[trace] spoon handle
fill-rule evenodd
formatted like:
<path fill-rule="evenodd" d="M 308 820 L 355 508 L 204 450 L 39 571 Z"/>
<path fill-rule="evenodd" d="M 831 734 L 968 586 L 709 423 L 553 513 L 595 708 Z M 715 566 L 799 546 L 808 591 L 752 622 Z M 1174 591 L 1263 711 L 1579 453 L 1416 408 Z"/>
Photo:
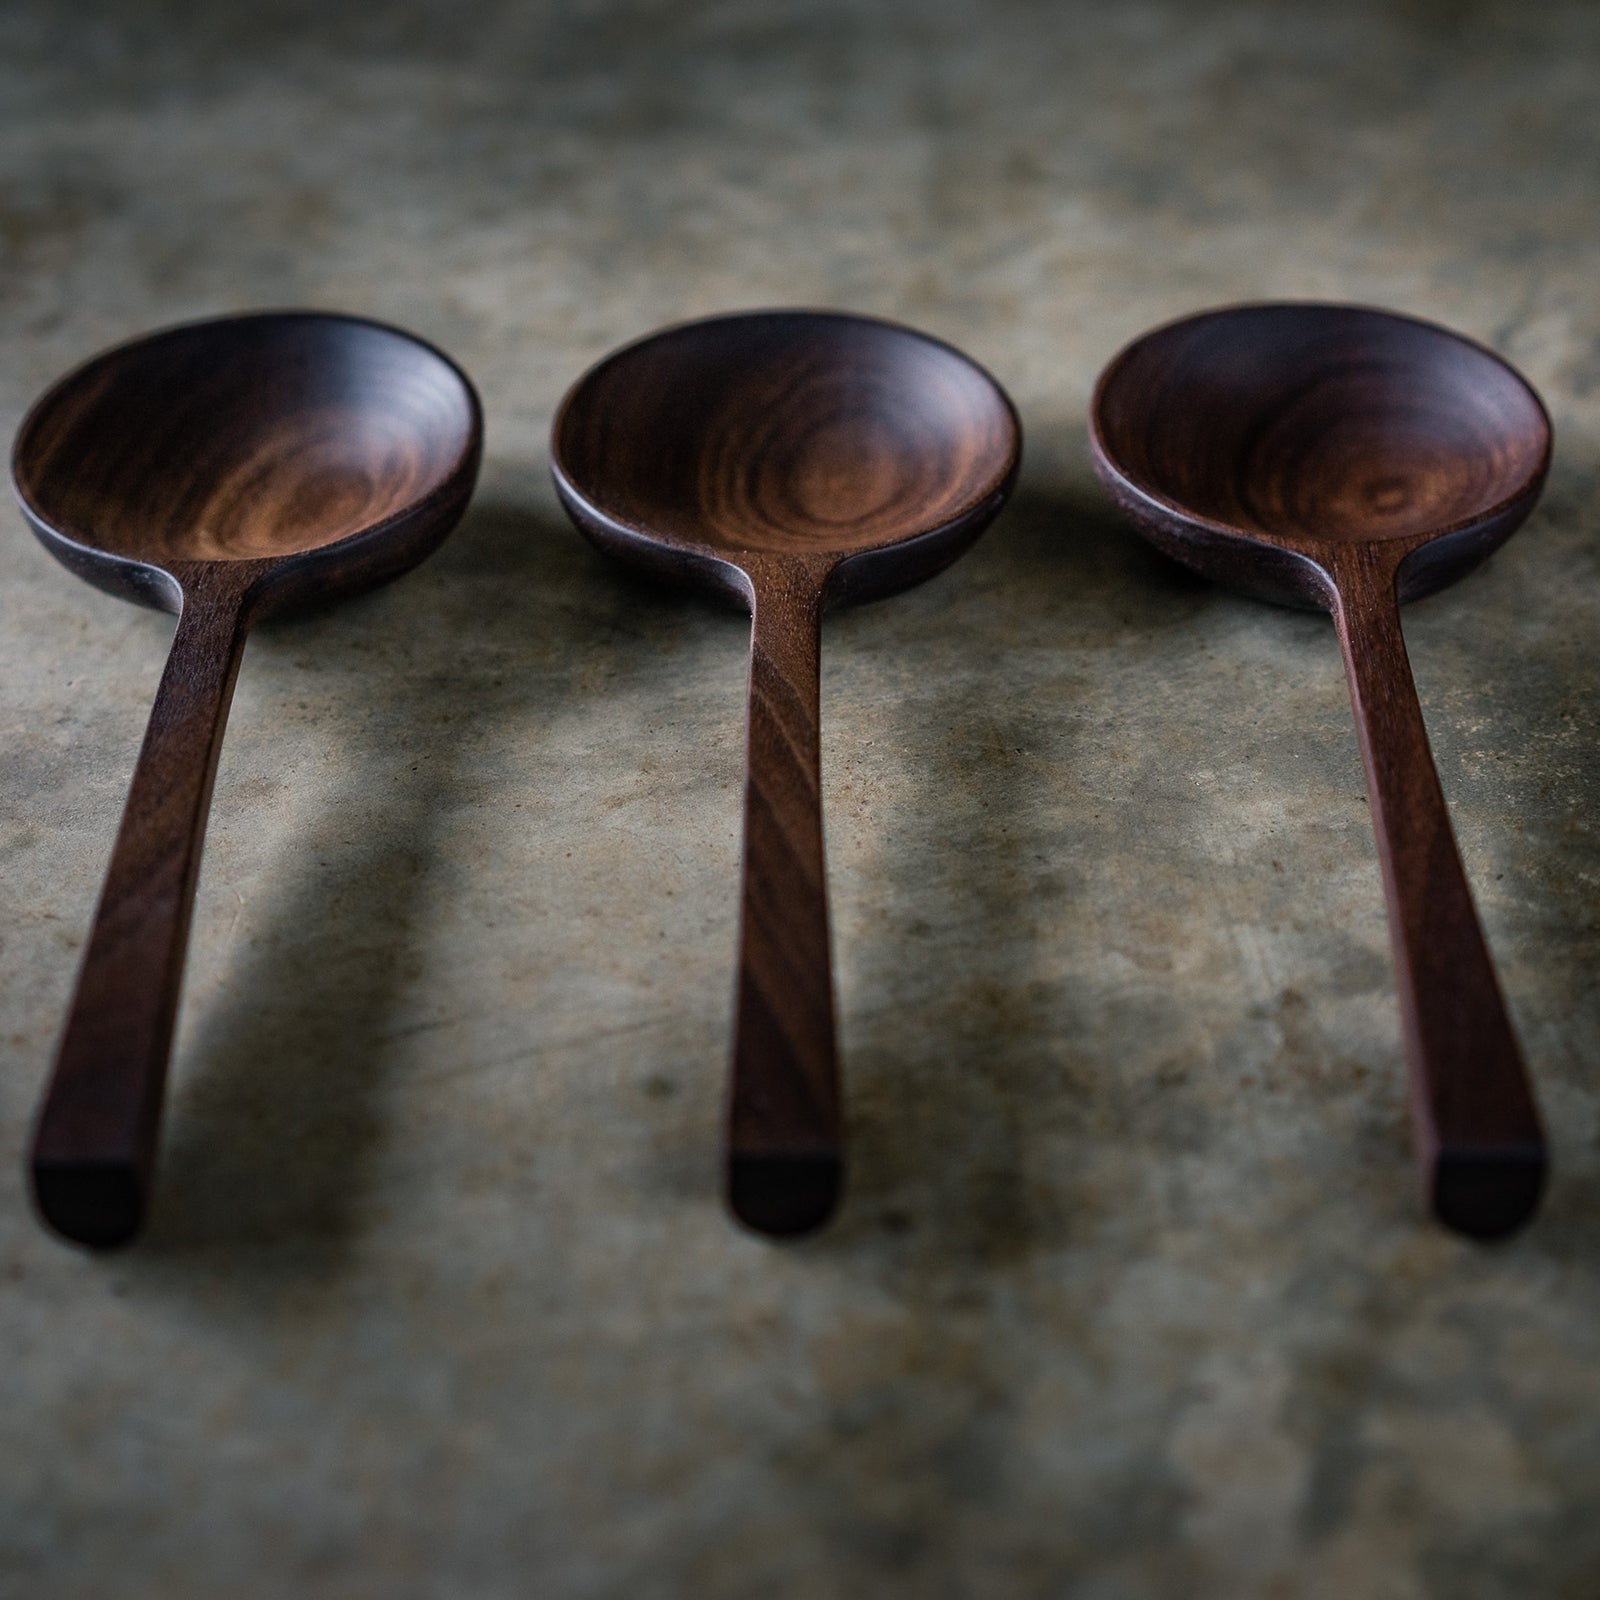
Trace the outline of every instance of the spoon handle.
<path fill-rule="evenodd" d="M 207 815 L 224 727 L 248 626 L 247 596 L 254 562 L 201 567 L 186 585 L 179 621 L 149 721 L 55 1065 L 36 1128 L 31 1160 L 35 1200 L 44 1219 L 62 1236 L 93 1247 L 113 1247 L 133 1237 L 143 1221 L 153 1168 L 162 1099 Z"/>
<path fill-rule="evenodd" d="M 1336 591 L 1335 613 L 1358 730 L 1386 892 L 1410 1082 L 1414 1134 L 1434 1213 L 1461 1232 L 1486 1237 L 1510 1232 L 1527 1220 L 1540 1200 L 1547 1167 L 1544 1139 L 1533 1095 L 1469 890 L 1433 761 L 1402 635 L 1395 581 L 1404 551 L 1370 545 L 1337 547 L 1329 564 Z"/>
<path fill-rule="evenodd" d="M 798 1234 L 820 1225 L 835 1208 L 841 1183 L 841 1117 L 836 1052 L 820 785 L 820 633 L 824 571 L 798 559 L 754 566 L 739 971 L 728 1129 L 728 1198 L 731 1209 L 745 1224 L 769 1234 Z"/>

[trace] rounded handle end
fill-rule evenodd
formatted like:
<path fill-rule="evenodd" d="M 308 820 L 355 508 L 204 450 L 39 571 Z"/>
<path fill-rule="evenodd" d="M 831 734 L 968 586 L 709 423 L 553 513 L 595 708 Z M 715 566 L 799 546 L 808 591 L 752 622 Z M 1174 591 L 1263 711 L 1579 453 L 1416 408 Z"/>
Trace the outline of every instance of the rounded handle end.
<path fill-rule="evenodd" d="M 1536 1212 L 1546 1184 L 1549 1160 L 1542 1145 L 1534 1144 L 1524 1148 L 1488 1151 L 1442 1150 L 1433 1161 L 1429 1178 L 1433 1214 L 1445 1225 L 1472 1238 L 1486 1241 L 1508 1236 L 1526 1224 Z"/>
<path fill-rule="evenodd" d="M 810 1154 L 774 1153 L 729 1155 L 726 1192 L 729 1209 L 746 1227 L 769 1236 L 792 1237 L 812 1232 L 826 1223 L 836 1210 L 843 1188 L 843 1165 L 837 1154 L 820 1153 Z"/>
<path fill-rule="evenodd" d="M 37 1160 L 32 1165 L 33 1198 L 39 1214 L 52 1230 L 67 1240 L 97 1250 L 112 1250 L 131 1241 L 143 1226 L 146 1204 L 146 1182 L 133 1163 L 112 1161 L 68 1162 Z"/>

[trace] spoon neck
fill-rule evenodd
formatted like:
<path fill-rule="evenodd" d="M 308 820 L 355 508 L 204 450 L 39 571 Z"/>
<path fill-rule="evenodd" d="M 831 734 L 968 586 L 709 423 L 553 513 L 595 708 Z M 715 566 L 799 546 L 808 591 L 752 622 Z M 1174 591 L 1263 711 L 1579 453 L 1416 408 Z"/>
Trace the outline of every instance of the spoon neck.
<path fill-rule="evenodd" d="M 177 731 L 185 747 L 204 751 L 203 759 L 214 763 L 250 625 L 254 598 L 251 586 L 232 580 L 199 588 L 186 586 L 176 629 L 152 714 L 147 740 L 161 736 L 169 727 Z"/>
<path fill-rule="evenodd" d="M 192 561 L 172 563 L 168 569 L 179 585 L 183 598 L 179 615 L 197 622 L 202 613 L 220 625 L 224 616 L 247 618 L 254 613 L 262 588 L 262 579 L 279 564 L 269 558 L 234 561 Z"/>
<path fill-rule="evenodd" d="M 1387 870 L 1391 863 L 1391 843 L 1424 843 L 1429 838 L 1442 837 L 1454 851 L 1443 796 L 1435 768 L 1403 634 L 1396 582 L 1397 563 L 1374 560 L 1360 547 L 1343 550 L 1329 566 L 1334 579 L 1332 608 L 1361 748 L 1373 822 Z"/>
<path fill-rule="evenodd" d="M 752 624 L 751 645 L 751 694 L 780 686 L 792 714 L 803 711 L 811 732 L 807 742 L 814 744 L 819 717 L 821 620 L 824 607 L 824 590 L 831 567 L 803 557 L 798 560 L 771 560 L 748 567 Z"/>
<path fill-rule="evenodd" d="M 1387 886 L 1393 939 L 1403 969 L 1420 934 L 1414 924 L 1436 888 L 1430 868 L 1446 868 L 1443 876 L 1464 883 L 1404 639 L 1393 573 L 1374 569 L 1353 573 L 1354 563 L 1342 563 L 1335 575 L 1333 611 L 1362 758 L 1371 817 Z"/>
<path fill-rule="evenodd" d="M 1411 540 L 1371 541 L 1329 540 L 1314 552 L 1314 558 L 1332 579 L 1341 599 L 1359 600 L 1364 604 L 1373 597 L 1396 599 L 1398 573 L 1415 545 Z"/>
<path fill-rule="evenodd" d="M 818 616 L 825 609 L 828 586 L 842 558 L 832 553 L 758 551 L 743 553 L 739 563 L 748 587 L 753 612 L 764 609 L 769 615 L 781 611 L 796 615 L 814 611 Z"/>
<path fill-rule="evenodd" d="M 1321 560 L 1331 579 L 1332 612 L 1354 693 L 1360 680 L 1382 685 L 1389 694 L 1411 681 L 1401 628 L 1397 584 L 1399 560 L 1381 547 L 1368 545 L 1332 545 Z"/>
<path fill-rule="evenodd" d="M 191 896 L 221 743 L 249 625 L 249 587 L 232 580 L 211 589 L 187 588 L 137 763 L 105 891 L 106 903 L 122 897 L 146 907 L 175 908 Z M 181 961 L 180 946 L 170 953 Z"/>

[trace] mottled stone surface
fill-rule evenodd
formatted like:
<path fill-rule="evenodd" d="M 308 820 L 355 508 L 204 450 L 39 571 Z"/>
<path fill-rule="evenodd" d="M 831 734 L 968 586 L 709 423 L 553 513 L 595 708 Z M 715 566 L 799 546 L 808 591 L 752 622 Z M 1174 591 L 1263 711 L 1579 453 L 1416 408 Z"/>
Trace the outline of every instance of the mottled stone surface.
<path fill-rule="evenodd" d="M 0 1594 L 35 1598 L 831 1600 L 1013 1596 L 1042 1600 L 1587 1600 L 1600 1591 L 1600 199 L 1600 10 L 1586 4 L 619 3 L 249 7 L 13 1 L 0 14 L 0 428 L 69 363 L 154 324 L 263 304 L 344 307 L 408 325 L 450 348 L 479 379 L 491 422 L 481 498 L 440 556 L 384 593 L 258 634 L 247 654 L 219 779 L 177 1052 L 157 1216 L 137 1249 L 92 1260 L 47 1239 L 27 1211 L 22 1153 L 171 625 L 76 583 L 9 518 L 0 553 L 4 923 L 0 944 Z M 1481 1249 L 1428 1226 L 1413 1190 L 1382 902 L 1343 683 L 1327 621 L 1235 600 L 1173 570 L 1114 523 L 1091 481 L 1082 427 L 1092 377 L 1126 337 L 1189 308 L 1262 295 L 1349 297 L 1426 314 L 1493 343 L 1542 388 L 1559 438 L 1544 506 L 1488 567 L 1411 612 L 1406 625 L 1445 790 L 1550 1124 L 1557 1166 L 1544 1215 L 1520 1239 Z M 1029 432 L 1018 500 L 967 560 L 917 592 L 829 621 L 824 688 L 829 853 L 854 1165 L 848 1204 L 824 1236 L 780 1248 L 737 1232 L 716 1199 L 717 1120 L 732 991 L 744 623 L 627 580 L 576 540 L 547 486 L 544 437 L 561 389 L 603 350 L 669 319 L 773 302 L 839 305 L 910 320 L 967 347 L 1011 387 Z"/>

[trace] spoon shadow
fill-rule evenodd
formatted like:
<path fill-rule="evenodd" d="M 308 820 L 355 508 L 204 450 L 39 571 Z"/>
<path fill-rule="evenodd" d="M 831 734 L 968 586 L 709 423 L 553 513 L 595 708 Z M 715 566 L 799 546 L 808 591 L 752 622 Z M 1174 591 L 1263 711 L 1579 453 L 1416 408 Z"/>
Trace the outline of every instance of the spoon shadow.
<path fill-rule="evenodd" d="M 865 659 L 867 681 L 903 673 L 906 691 L 889 702 L 877 746 L 894 765 L 896 808 L 871 815 L 866 899 L 887 909 L 887 927 L 858 946 L 875 995 L 871 1012 L 853 1017 L 849 1047 L 853 1159 L 847 1206 L 832 1238 L 841 1250 L 870 1250 L 890 1238 L 937 1294 L 984 1296 L 990 1273 L 1083 1229 L 1091 1200 L 1029 1158 L 1042 1131 L 1090 1125 L 1104 1087 L 1096 1071 L 1094 1002 L 1083 975 L 1062 964 L 1060 930 L 1085 913 L 1086 889 L 1073 830 L 1100 828 L 1089 800 L 1069 787 L 1081 749 L 1114 708 L 1092 708 L 1077 653 L 1100 651 L 1129 627 L 1175 627 L 1205 601 L 1209 586 L 1142 550 L 1088 487 L 1024 481 L 1007 510 L 955 574 L 896 602 L 906 616 L 900 638 L 876 616 L 858 632 L 841 617 L 834 645 L 840 660 Z M 949 640 L 950 658 L 939 660 L 933 639 Z"/>
<path fill-rule="evenodd" d="M 475 502 L 451 542 L 408 584 L 353 604 L 373 608 L 370 634 L 353 628 L 349 604 L 323 637 L 319 609 L 259 632 L 254 674 L 292 696 L 296 656 L 390 652 L 392 670 L 363 673 L 378 702 L 344 707 L 327 724 L 288 729 L 307 771 L 337 761 L 340 776 L 290 857 L 273 863 L 270 905 L 252 917 L 256 932 L 230 964 L 222 990 L 193 1029 L 188 1072 L 179 1079 L 146 1253 L 177 1259 L 214 1248 L 266 1250 L 290 1246 L 295 1272 L 333 1271 L 365 1229 L 381 1186 L 378 1166 L 389 1120 L 384 1103 L 427 988 L 422 982 L 431 864 L 464 774 L 459 726 L 467 706 L 479 741 L 515 737 L 538 748 L 537 727 L 561 713 L 545 674 L 538 706 L 530 708 L 522 687 L 549 650 L 530 630 L 525 607 L 503 595 L 566 588 L 591 557 L 556 521 L 513 500 Z M 462 651 L 461 628 L 472 626 L 475 648 Z"/>
<path fill-rule="evenodd" d="M 1466 600 L 1480 583 L 1494 585 L 1496 612 L 1521 622 L 1513 650 L 1494 649 L 1494 675 L 1473 687 L 1494 726 L 1480 748 L 1470 727 L 1458 737 L 1446 731 L 1438 740 L 1450 792 L 1486 808 L 1479 831 L 1491 865 L 1481 873 L 1485 918 L 1504 953 L 1504 981 L 1536 1082 L 1551 1102 L 1552 1177 L 1545 1205 L 1521 1245 L 1573 1269 L 1594 1270 L 1594 1226 L 1600 1215 L 1600 1148 L 1588 1133 L 1589 1115 L 1574 1108 L 1590 1100 L 1600 1049 L 1600 926 L 1592 885 L 1600 878 L 1600 835 L 1591 825 L 1600 786 L 1600 746 L 1593 708 L 1600 703 L 1600 666 L 1590 629 L 1574 627 L 1570 598 L 1600 594 L 1600 545 L 1593 534 L 1593 507 L 1600 488 L 1600 464 L 1558 452 L 1529 536 L 1509 546 L 1459 587 Z M 1485 642 L 1475 628 L 1447 628 L 1442 614 L 1435 629 L 1417 628 L 1416 657 L 1424 686 L 1481 679 Z"/>

